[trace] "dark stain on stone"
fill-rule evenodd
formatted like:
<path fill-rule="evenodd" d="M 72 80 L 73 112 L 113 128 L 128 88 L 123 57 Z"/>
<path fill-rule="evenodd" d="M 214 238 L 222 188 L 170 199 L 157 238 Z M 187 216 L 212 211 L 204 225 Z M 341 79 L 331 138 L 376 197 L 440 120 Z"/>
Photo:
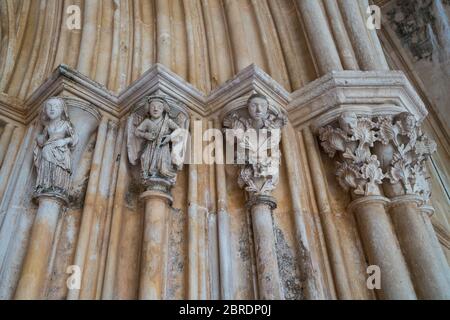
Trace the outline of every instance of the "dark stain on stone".
<path fill-rule="evenodd" d="M 185 229 L 184 227 L 186 218 L 184 213 L 178 209 L 172 209 L 171 212 L 168 232 L 169 232 L 168 255 L 167 259 L 168 269 L 168 281 L 166 299 L 183 299 L 183 283 L 185 264 L 184 246 L 186 238 Z"/>
<path fill-rule="evenodd" d="M 433 0 L 397 0 L 392 9 L 387 12 L 387 15 L 389 22 L 404 46 L 408 48 L 413 56 L 418 61 L 424 59 L 432 60 L 433 56 L 433 46 L 432 39 L 430 35 L 430 28 L 433 33 L 438 34 L 437 30 L 435 13 L 433 7 Z M 450 5 L 450 0 L 444 0 L 441 2 L 445 5 Z"/>
<path fill-rule="evenodd" d="M 125 201 L 126 205 L 129 209 L 133 209 L 137 207 L 138 203 L 138 195 L 142 193 L 142 188 L 138 183 L 133 180 L 131 180 L 125 194 Z"/>
<path fill-rule="evenodd" d="M 281 279 L 284 291 L 284 298 L 287 300 L 301 300 L 305 299 L 304 289 L 306 280 L 306 276 L 302 276 L 299 266 L 303 261 L 303 259 L 298 259 L 284 237 L 283 231 L 276 226 L 275 227 L 276 246 L 278 265 Z"/>

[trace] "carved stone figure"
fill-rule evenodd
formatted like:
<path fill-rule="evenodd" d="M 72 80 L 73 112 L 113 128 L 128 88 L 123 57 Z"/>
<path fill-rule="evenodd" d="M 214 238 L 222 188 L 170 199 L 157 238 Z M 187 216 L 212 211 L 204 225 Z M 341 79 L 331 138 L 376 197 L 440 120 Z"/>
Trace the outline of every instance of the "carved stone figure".
<path fill-rule="evenodd" d="M 187 133 L 188 120 L 187 115 L 170 107 L 167 98 L 159 95 L 148 97 L 144 106 L 139 106 L 129 118 L 127 127 L 128 133 L 128 155 L 130 163 L 133 165 L 137 164 L 138 159 L 140 159 L 142 183 L 147 187 L 162 185 L 165 191 L 176 182 L 177 171 L 181 169 L 184 161 L 184 156 Z"/>
<path fill-rule="evenodd" d="M 269 101 L 265 96 L 258 94 L 254 94 L 248 99 L 247 104 L 248 116 L 243 116 L 237 111 L 230 114 L 224 120 L 224 128 L 233 129 L 238 140 L 237 159 L 244 159 L 244 163 L 240 171 L 238 182 L 240 187 L 244 188 L 252 195 L 269 195 L 278 182 L 280 157 L 279 145 L 281 138 L 281 134 L 280 130 L 287 122 L 285 115 L 275 108 L 270 108 Z"/>
<path fill-rule="evenodd" d="M 64 100 L 58 97 L 53 97 L 44 102 L 43 109 L 41 115 L 41 120 L 44 127 L 42 132 L 37 136 L 36 143 L 34 150 L 34 161 L 37 171 L 37 179 L 35 193 L 37 196 L 41 194 L 54 194 L 66 199 L 68 195 L 70 187 L 72 170 L 72 150 L 78 142 L 78 137 L 74 130 L 69 118 L 67 111 L 67 107 Z"/>

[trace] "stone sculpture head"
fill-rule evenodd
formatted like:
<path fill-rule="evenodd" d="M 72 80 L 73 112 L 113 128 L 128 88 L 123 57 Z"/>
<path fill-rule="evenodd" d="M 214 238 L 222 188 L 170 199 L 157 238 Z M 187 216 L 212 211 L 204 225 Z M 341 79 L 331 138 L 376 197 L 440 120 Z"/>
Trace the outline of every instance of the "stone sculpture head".
<path fill-rule="evenodd" d="M 354 129 L 358 126 L 357 125 L 358 120 L 356 114 L 353 112 L 344 112 L 339 118 L 339 124 L 342 130 L 349 134 L 352 134 Z"/>
<path fill-rule="evenodd" d="M 399 114 L 397 118 L 404 133 L 410 133 L 415 130 L 416 125 L 416 121 L 415 117 L 411 114 L 406 112 Z"/>
<path fill-rule="evenodd" d="M 269 104 L 268 99 L 264 96 L 260 94 L 253 94 L 248 100 L 247 107 L 248 105 L 248 110 L 250 117 L 254 120 L 263 120 L 267 118 L 268 114 Z"/>
<path fill-rule="evenodd" d="M 161 116 L 165 113 L 163 112 L 168 112 L 168 106 L 166 102 L 162 99 L 158 98 L 154 98 L 149 101 L 148 109 L 148 113 L 152 119 L 156 120 L 157 119 L 161 118 Z"/>
<path fill-rule="evenodd" d="M 68 118 L 66 107 L 66 105 L 63 99 L 58 97 L 52 97 L 47 100 L 46 100 L 44 104 L 43 117 L 45 121 L 51 121 L 59 119 L 63 119 L 67 120 Z"/>

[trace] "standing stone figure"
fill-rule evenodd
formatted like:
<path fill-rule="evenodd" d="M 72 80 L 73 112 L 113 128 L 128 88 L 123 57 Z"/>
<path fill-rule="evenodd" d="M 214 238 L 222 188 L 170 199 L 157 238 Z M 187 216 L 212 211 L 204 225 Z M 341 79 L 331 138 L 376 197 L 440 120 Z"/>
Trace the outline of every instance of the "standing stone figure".
<path fill-rule="evenodd" d="M 184 147 L 186 140 L 186 133 L 185 129 L 187 116 L 180 112 L 176 117 L 172 117 L 170 107 L 165 97 L 161 96 L 153 96 L 148 98 L 147 102 L 142 110 L 136 110 L 130 117 L 128 123 L 128 154 L 131 165 L 135 165 L 139 157 L 141 161 L 141 177 L 146 187 L 156 182 L 171 186 L 175 184 L 176 180 L 177 171 L 181 169 L 184 161 Z"/>
<path fill-rule="evenodd" d="M 44 102 L 41 119 L 44 126 L 43 131 L 37 136 L 36 143 L 34 150 L 34 162 L 37 169 L 37 179 L 35 193 L 36 195 L 45 194 L 56 194 L 66 199 L 69 193 L 72 170 L 72 151 L 78 141 L 78 137 L 74 130 L 69 118 L 67 111 L 67 107 L 64 100 L 58 97 L 52 97 Z"/>

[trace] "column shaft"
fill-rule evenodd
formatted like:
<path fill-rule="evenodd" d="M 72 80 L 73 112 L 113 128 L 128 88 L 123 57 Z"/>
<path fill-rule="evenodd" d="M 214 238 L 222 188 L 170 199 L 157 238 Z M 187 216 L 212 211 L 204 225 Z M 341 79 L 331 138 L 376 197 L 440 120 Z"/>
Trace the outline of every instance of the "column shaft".
<path fill-rule="evenodd" d="M 336 46 L 333 39 L 332 34 L 327 22 L 326 16 L 319 1 L 317 0 L 297 0 L 298 7 L 299 7 L 309 43 L 316 62 L 319 74 L 324 75 L 332 71 L 338 71 L 343 69 Z"/>
<path fill-rule="evenodd" d="M 9 145 L 13 130 L 14 130 L 14 125 L 8 123 L 5 127 L 0 139 L 0 167 L 1 167 L 4 157 L 5 157 L 8 146 Z"/>
<path fill-rule="evenodd" d="M 265 203 L 257 203 L 252 206 L 251 211 L 255 246 L 257 271 L 259 294 L 259 299 L 270 300 L 283 299 L 283 295 L 281 285 L 275 245 L 275 237 L 273 232 L 271 207 Z"/>
<path fill-rule="evenodd" d="M 416 299 L 416 297 L 406 264 L 387 214 L 386 213 L 383 202 L 376 200 L 371 201 L 369 197 L 365 197 L 355 201 L 351 206 L 353 206 L 360 234 L 369 264 L 378 266 L 381 271 L 381 289 L 377 290 L 378 298 L 392 300 L 405 300 Z"/>
<path fill-rule="evenodd" d="M 344 68 L 347 70 L 359 70 L 358 62 L 357 61 L 351 43 L 344 25 L 342 17 L 340 13 L 338 5 L 337 0 L 324 0 L 326 11 L 328 15 L 332 31 L 335 39 L 337 48 Z"/>
<path fill-rule="evenodd" d="M 141 197 L 145 199 L 145 214 L 142 253 L 141 260 L 141 264 L 139 292 L 139 299 L 144 300 L 158 300 L 163 298 L 164 289 L 165 263 L 167 251 L 166 219 L 170 209 L 167 196 L 154 191 L 146 191 Z"/>
<path fill-rule="evenodd" d="M 429 216 L 422 217 L 420 210 L 415 202 L 411 201 L 400 201 L 402 202 L 397 205 L 394 203 L 390 210 L 391 215 L 401 247 L 405 254 L 405 258 L 410 268 L 412 277 L 416 288 L 418 297 L 422 299 L 450 299 L 450 287 L 446 275 L 447 270 L 443 270 L 439 255 L 444 253 L 438 251 L 433 244 L 425 223 L 423 218 L 429 219 Z"/>
<path fill-rule="evenodd" d="M 32 229 L 27 252 L 23 265 L 21 275 L 15 295 L 15 299 L 42 299 L 45 289 L 47 270 L 58 220 L 62 207 L 62 202 L 58 199 L 42 195 L 39 199 L 39 206 Z"/>
<path fill-rule="evenodd" d="M 230 222 L 230 216 L 228 212 L 227 197 L 227 189 L 223 149 L 223 139 L 216 137 L 215 139 L 216 165 L 215 163 L 216 173 L 217 208 L 218 232 L 219 258 L 220 264 L 220 279 L 221 299 L 229 300 L 234 298 L 232 269 L 231 250 L 230 245 L 231 241 Z M 215 128 L 220 128 L 219 120 L 215 120 Z"/>
<path fill-rule="evenodd" d="M 377 56 L 377 51 L 371 41 L 369 33 L 359 7 L 358 1 L 354 0 L 340 0 L 339 3 L 341 9 L 341 13 L 343 18 L 350 38 L 360 66 L 362 70 L 368 71 L 371 70 L 388 70 L 387 64 L 385 66 Z"/>

